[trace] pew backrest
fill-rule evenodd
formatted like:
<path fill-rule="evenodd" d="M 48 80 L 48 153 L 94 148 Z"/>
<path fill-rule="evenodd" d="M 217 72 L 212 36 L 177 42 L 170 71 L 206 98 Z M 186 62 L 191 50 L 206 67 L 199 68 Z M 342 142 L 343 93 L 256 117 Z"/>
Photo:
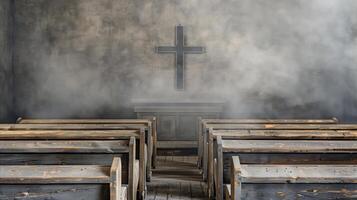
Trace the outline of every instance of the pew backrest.
<path fill-rule="evenodd" d="M 231 181 L 226 191 L 227 199 L 239 200 L 250 192 L 243 186 L 246 184 L 252 185 L 253 184 L 259 184 L 261 189 L 263 184 L 267 184 L 267 189 L 274 187 L 273 185 L 280 184 L 280 192 L 284 196 L 294 196 L 294 194 L 286 194 L 295 190 L 288 190 L 282 185 L 291 184 L 324 184 L 326 189 L 326 184 L 341 184 L 345 191 L 341 190 L 334 190 L 334 193 L 340 193 L 341 197 L 351 197 L 354 195 L 349 193 L 344 186 L 348 184 L 355 184 L 355 188 L 357 188 L 357 165 L 250 165 L 240 164 L 239 156 L 233 156 L 231 159 Z M 320 191 L 316 187 L 315 198 L 319 195 Z M 269 198 L 268 194 L 266 194 L 265 199 Z M 317 186 L 310 186 L 311 189 Z M 302 190 L 297 190 L 299 194 Z M 321 193 L 325 193 L 322 190 Z M 304 197 L 300 195 L 302 199 Z"/>
<path fill-rule="evenodd" d="M 122 185 L 121 176 L 122 167 L 121 158 L 115 157 L 112 162 L 111 166 L 92 165 L 33 165 L 35 166 L 27 165 L 6 165 L 0 166 L 0 184 L 2 188 L 6 185 L 56 185 L 56 187 L 72 185 L 90 185 L 108 185 L 109 191 L 109 197 L 104 199 L 116 200 L 127 199 L 125 193 L 126 191 Z M 75 199 L 75 197 L 66 194 L 66 189 L 62 193 L 60 187 L 55 195 L 61 195 L 61 199 Z M 16 193 L 17 189 L 7 191 L 8 197 L 1 192 L 3 197 L 10 199 L 11 191 Z M 40 195 L 44 198 L 51 198 L 51 192 L 46 192 Z M 88 199 L 93 199 L 93 196 L 87 196 Z M 27 190 L 27 193 L 32 192 L 31 190 Z M 11 194 L 15 196 L 19 194 Z M 37 186 L 40 188 L 43 186 Z M 100 190 L 98 191 L 102 192 L 104 191 Z M 86 196 L 84 193 L 81 194 Z"/>

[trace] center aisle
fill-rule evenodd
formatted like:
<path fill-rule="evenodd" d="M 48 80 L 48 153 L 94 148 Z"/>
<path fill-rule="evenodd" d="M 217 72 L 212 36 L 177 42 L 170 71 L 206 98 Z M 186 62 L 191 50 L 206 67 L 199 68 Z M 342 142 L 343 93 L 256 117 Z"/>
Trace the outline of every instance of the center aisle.
<path fill-rule="evenodd" d="M 160 200 L 195 199 L 206 199 L 206 184 L 202 181 L 202 177 L 197 167 L 197 157 L 193 156 L 159 156 L 157 162 L 157 169 L 153 170 L 152 182 L 148 184 L 148 193 L 147 200 Z"/>

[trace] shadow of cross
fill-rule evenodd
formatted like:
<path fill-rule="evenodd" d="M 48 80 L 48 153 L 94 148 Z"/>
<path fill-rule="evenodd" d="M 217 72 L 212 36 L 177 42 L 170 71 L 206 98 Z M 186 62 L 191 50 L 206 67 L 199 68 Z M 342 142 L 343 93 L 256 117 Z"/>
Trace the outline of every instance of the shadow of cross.
<path fill-rule="evenodd" d="M 185 64 L 184 57 L 185 59 L 185 54 L 201 54 L 205 53 L 205 49 L 204 47 L 194 46 L 185 46 L 185 42 L 184 35 L 183 26 L 179 25 L 177 26 L 176 27 L 176 39 L 175 46 L 159 46 L 154 49 L 158 53 L 174 53 L 176 56 L 176 89 L 181 90 L 185 89 L 184 82 L 185 68 Z"/>

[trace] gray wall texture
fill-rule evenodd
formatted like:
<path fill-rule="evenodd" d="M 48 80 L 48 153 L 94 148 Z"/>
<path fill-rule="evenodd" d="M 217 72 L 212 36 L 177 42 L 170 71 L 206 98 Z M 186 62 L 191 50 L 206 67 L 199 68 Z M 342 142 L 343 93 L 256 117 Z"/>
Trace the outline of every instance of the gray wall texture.
<path fill-rule="evenodd" d="M 11 7 L 10 0 L 1 0 L 0 3 L 0 122 L 5 122 L 11 120 L 12 106 L 12 47 L 12 36 L 11 38 L 12 30 L 12 22 Z"/>
<path fill-rule="evenodd" d="M 16 113 L 21 116 L 40 117 L 66 117 L 131 116 L 133 99 L 150 99 L 156 101 L 205 101 L 216 100 L 228 102 L 230 112 L 239 113 L 243 116 L 278 117 L 324 117 L 335 116 L 346 119 L 355 119 L 357 109 L 357 11 L 357 0 L 314 0 L 310 1 L 292 0 L 145 0 L 15 0 L 15 39 L 14 70 L 16 81 Z M 179 24 L 185 25 L 188 45 L 202 45 L 207 47 L 207 53 L 203 55 L 187 55 L 186 60 L 186 91 L 176 91 L 174 87 L 174 56 L 154 53 L 154 47 L 158 45 L 174 45 L 174 27 Z"/>

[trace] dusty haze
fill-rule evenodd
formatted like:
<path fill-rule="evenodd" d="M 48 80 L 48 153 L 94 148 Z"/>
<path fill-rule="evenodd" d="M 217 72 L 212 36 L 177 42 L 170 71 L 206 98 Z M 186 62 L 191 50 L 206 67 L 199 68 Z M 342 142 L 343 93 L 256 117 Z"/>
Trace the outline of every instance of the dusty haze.
<path fill-rule="evenodd" d="M 16 85 L 16 112 L 18 116 L 41 117 L 128 117 L 133 116 L 131 103 L 133 99 L 147 99 L 180 101 L 185 100 L 205 101 L 218 100 L 227 102 L 229 112 L 235 116 L 274 117 L 326 117 L 335 116 L 352 121 L 356 115 L 357 69 L 357 1 L 353 0 L 180 0 L 60 0 L 15 0 L 15 43 L 14 66 Z M 203 55 L 187 55 L 186 60 L 186 91 L 180 92 L 174 90 L 174 55 L 156 55 L 153 48 L 158 45 L 174 45 L 174 27 L 179 24 L 185 25 L 188 45 L 206 45 L 207 53 Z"/>

